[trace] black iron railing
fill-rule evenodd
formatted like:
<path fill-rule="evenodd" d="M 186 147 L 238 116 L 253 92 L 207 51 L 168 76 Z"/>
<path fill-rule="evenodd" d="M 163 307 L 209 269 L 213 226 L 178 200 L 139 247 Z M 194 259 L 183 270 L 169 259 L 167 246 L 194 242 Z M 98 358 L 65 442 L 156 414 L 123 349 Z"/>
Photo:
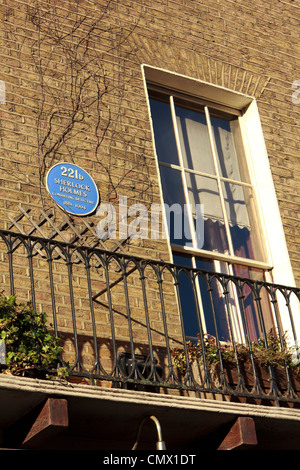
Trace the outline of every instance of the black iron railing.
<path fill-rule="evenodd" d="M 300 289 L 287 287 L 230 275 L 209 272 L 102 250 L 4 231 L 0 231 L 1 288 L 4 293 L 15 295 L 20 302 L 30 300 L 34 308 L 46 312 L 56 334 L 61 340 L 64 352 L 62 359 L 70 364 L 70 377 L 81 377 L 105 385 L 158 392 L 164 389 L 176 389 L 184 393 L 192 392 L 201 397 L 217 395 L 282 402 L 300 402 L 297 381 L 298 342 Z"/>

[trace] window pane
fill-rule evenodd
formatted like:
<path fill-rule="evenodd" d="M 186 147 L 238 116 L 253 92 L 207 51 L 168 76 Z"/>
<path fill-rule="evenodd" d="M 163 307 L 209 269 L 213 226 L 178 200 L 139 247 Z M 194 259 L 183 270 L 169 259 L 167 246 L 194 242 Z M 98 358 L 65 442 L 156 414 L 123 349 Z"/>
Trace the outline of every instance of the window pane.
<path fill-rule="evenodd" d="M 226 310 L 225 298 L 223 293 L 224 289 L 220 282 L 219 282 L 215 276 L 208 276 L 207 281 L 199 276 L 199 284 L 201 292 L 201 296 L 206 325 L 206 332 L 214 337 L 218 336 L 221 341 L 226 341 L 230 339 L 231 335 L 228 320 L 228 313 Z M 226 265 L 220 262 L 218 267 L 216 267 L 214 261 L 201 259 L 197 259 L 196 264 L 197 268 L 206 271 L 214 272 L 217 271 L 227 271 Z"/>
<path fill-rule="evenodd" d="M 222 253 L 228 252 L 228 244 L 224 222 L 223 214 L 218 189 L 218 185 L 215 179 L 197 175 L 195 174 L 186 172 L 186 176 L 189 198 L 189 202 L 192 206 L 192 211 L 195 219 L 196 209 L 196 204 L 203 204 L 204 226 L 204 239 L 197 238 L 199 243 L 198 248 L 202 248 L 206 250 L 215 251 Z"/>
<path fill-rule="evenodd" d="M 176 106 L 177 125 L 178 127 L 181 150 L 184 167 L 210 174 L 215 174 L 211 148 L 206 120 L 204 113 L 192 111 L 178 106 Z"/>
<path fill-rule="evenodd" d="M 187 272 L 181 271 L 179 275 L 179 286 L 180 298 L 185 334 L 185 335 L 189 337 L 196 338 L 200 330 L 199 325 L 199 319 L 197 315 L 197 299 L 195 302 L 195 291 L 192 284 L 191 280 Z M 174 264 L 181 266 L 192 267 L 192 258 L 173 254 L 173 260 Z"/>
<path fill-rule="evenodd" d="M 233 247 L 235 255 L 246 258 L 262 260 L 263 258 L 259 234 L 259 229 L 255 212 L 254 201 L 251 188 L 245 187 L 235 184 L 227 183 L 223 183 L 223 187 L 226 210 L 229 223 Z"/>
<path fill-rule="evenodd" d="M 211 122 L 213 129 L 217 153 L 219 160 L 220 174 L 225 178 L 248 182 L 249 180 L 245 166 L 245 159 L 238 121 L 236 120 L 229 121 L 211 116 Z"/>
<path fill-rule="evenodd" d="M 168 167 L 160 166 L 160 170 L 164 201 L 169 234 L 171 243 L 179 245 L 184 245 L 191 246 L 191 234 L 188 219 L 186 208 L 186 202 L 182 182 L 181 171 Z"/>
<path fill-rule="evenodd" d="M 150 99 L 150 103 L 153 126 L 155 141 L 156 152 L 158 157 L 158 160 L 162 162 L 179 165 L 176 143 L 174 133 L 172 120 L 170 107 L 169 103 L 167 103 L 152 99 Z"/>
<path fill-rule="evenodd" d="M 241 282 L 241 295 L 239 295 L 240 309 L 244 317 L 244 322 L 246 322 L 246 327 L 251 341 L 257 342 L 259 338 L 263 338 L 263 332 L 269 333 L 271 331 L 276 331 L 272 314 L 269 295 L 267 291 L 263 288 L 260 288 L 259 295 L 254 291 L 251 283 Z M 238 276 L 245 279 L 249 279 L 261 281 L 264 281 L 264 274 L 263 270 L 239 265 L 233 265 L 234 275 Z M 263 312 L 263 318 L 261 318 L 259 312 Z M 263 320 L 263 326 L 261 323 Z"/>

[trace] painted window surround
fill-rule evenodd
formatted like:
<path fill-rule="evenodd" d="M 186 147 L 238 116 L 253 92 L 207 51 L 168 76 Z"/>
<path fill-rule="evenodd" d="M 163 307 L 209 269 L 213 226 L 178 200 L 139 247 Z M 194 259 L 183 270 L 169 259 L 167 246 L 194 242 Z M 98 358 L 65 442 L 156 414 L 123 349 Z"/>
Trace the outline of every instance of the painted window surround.
<path fill-rule="evenodd" d="M 152 83 L 173 90 L 178 91 L 231 108 L 242 112 L 241 124 L 243 137 L 246 149 L 249 170 L 252 182 L 256 190 L 258 208 L 266 250 L 265 257 L 267 261 L 266 265 L 272 274 L 271 276 L 267 274 L 267 280 L 287 286 L 295 286 L 295 281 L 289 255 L 277 199 L 259 114 L 256 98 L 216 85 L 158 68 L 143 64 L 142 68 L 145 90 L 147 97 L 147 84 Z M 156 158 L 157 170 L 159 175 L 158 163 Z M 154 137 L 153 144 L 155 153 Z"/>

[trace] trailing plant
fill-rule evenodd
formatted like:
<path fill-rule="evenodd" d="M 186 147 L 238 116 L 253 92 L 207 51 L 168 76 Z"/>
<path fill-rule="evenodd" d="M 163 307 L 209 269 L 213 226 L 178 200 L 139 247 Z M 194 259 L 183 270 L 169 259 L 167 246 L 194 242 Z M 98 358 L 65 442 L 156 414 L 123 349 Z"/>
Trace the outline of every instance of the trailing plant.
<path fill-rule="evenodd" d="M 297 348 L 288 345 L 287 336 L 286 332 L 281 338 L 271 330 L 265 340 L 259 337 L 258 342 L 251 342 L 251 348 L 254 361 L 258 364 L 264 367 L 271 365 L 275 367 L 287 367 L 291 369 L 297 369 L 298 363 L 294 361 L 295 352 L 297 351 Z M 238 345 L 237 352 L 240 360 L 246 359 L 250 357 L 250 348 L 243 345 Z"/>
<path fill-rule="evenodd" d="M 299 370 L 299 365 L 294 359 L 296 349 L 288 345 L 286 333 L 282 338 L 270 331 L 265 340 L 260 338 L 257 342 L 251 342 L 250 345 L 246 344 L 236 344 L 234 349 L 232 342 L 220 342 L 219 347 L 216 340 L 212 335 L 204 335 L 204 348 L 199 340 L 195 343 L 187 342 L 187 355 L 183 349 L 177 348 L 173 349 L 172 354 L 174 364 L 181 373 L 185 373 L 187 366 L 187 358 L 190 364 L 196 360 L 205 362 L 208 368 L 219 363 L 222 360 L 223 365 L 230 366 L 236 365 L 238 360 L 240 364 L 248 360 L 252 357 L 255 364 L 264 367 L 271 365 L 275 367 L 286 367 Z"/>
<path fill-rule="evenodd" d="M 185 373 L 187 367 L 186 358 L 186 354 L 184 350 L 180 348 L 174 348 L 171 353 L 173 359 L 173 363 L 181 373 Z M 186 343 L 187 349 L 187 353 L 188 359 L 190 363 L 194 362 L 197 358 L 199 354 L 199 351 L 197 345 L 189 341 Z"/>
<path fill-rule="evenodd" d="M 46 313 L 40 313 L 33 309 L 31 303 L 23 304 L 17 304 L 15 296 L 6 296 L 0 295 L 0 339 L 5 343 L 6 359 L 6 366 L 4 372 L 19 376 L 28 376 L 34 374 L 39 377 L 48 378 L 66 378 L 68 374 L 68 366 L 61 366 L 60 356 L 62 351 L 58 338 L 52 334 L 47 325 L 47 317 Z"/>

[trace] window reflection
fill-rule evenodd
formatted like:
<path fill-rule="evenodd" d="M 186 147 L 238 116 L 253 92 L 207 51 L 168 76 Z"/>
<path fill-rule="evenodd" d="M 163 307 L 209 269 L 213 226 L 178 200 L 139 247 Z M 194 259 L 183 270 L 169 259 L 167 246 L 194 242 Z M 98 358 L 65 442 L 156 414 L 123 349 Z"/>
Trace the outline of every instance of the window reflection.
<path fill-rule="evenodd" d="M 256 292 L 252 283 L 247 283 L 247 279 L 261 281 L 265 281 L 264 270 L 256 268 L 251 268 L 247 266 L 234 264 L 233 267 L 233 271 L 234 275 L 244 279 L 244 281 L 240 281 L 239 306 L 244 324 L 244 331 L 248 332 L 250 341 L 257 341 L 264 336 L 264 329 L 266 333 L 274 329 L 274 323 L 270 303 L 269 296 L 266 290 L 262 287 Z M 263 312 L 263 320 L 261 317 L 261 312 Z"/>
<path fill-rule="evenodd" d="M 250 259 L 263 259 L 261 244 L 259 234 L 259 229 L 255 211 L 254 210 L 254 200 L 252 190 L 251 188 L 226 182 L 223 182 L 222 186 L 223 190 L 225 204 L 229 225 L 234 253 L 237 256 Z"/>
<path fill-rule="evenodd" d="M 157 90 L 150 101 L 156 149 L 158 157 L 169 234 L 173 252 L 174 263 L 186 267 L 199 269 L 193 284 L 189 271 L 180 270 L 179 287 L 185 335 L 195 339 L 200 330 L 213 336 L 217 336 L 220 341 L 245 341 L 247 333 L 252 341 L 257 341 L 262 332 L 262 321 L 269 328 L 273 327 L 272 315 L 267 295 L 262 291 L 258 297 L 254 292 L 251 283 L 236 284 L 241 280 L 234 277 L 230 277 L 225 288 L 221 274 L 235 275 L 239 278 L 252 279 L 259 275 L 263 280 L 264 272 L 238 265 L 238 258 L 260 261 L 264 260 L 264 250 L 262 244 L 261 229 L 258 220 L 253 188 L 250 182 L 239 119 L 233 115 L 228 115 L 227 110 L 217 111 L 204 106 L 200 103 L 188 104 L 184 97 L 181 99 L 165 95 L 166 101 Z M 198 236 L 198 207 L 203 215 L 202 226 L 204 233 Z M 182 249 L 178 245 L 193 248 L 193 251 L 184 250 L 192 255 L 181 255 Z M 191 209 L 191 220 L 183 208 Z M 206 253 L 211 258 L 204 258 L 204 249 Z M 261 316 L 261 310 L 265 311 L 263 320 Z"/>
<path fill-rule="evenodd" d="M 194 289 L 192 278 L 188 270 L 181 270 L 179 276 L 179 289 L 185 335 L 190 339 L 196 340 L 199 332 L 201 331 L 226 342 L 234 340 L 240 342 L 248 339 L 257 342 L 263 335 L 262 320 L 266 332 L 275 328 L 268 294 L 264 289 L 260 289 L 258 297 L 253 284 L 247 280 L 264 281 L 264 274 L 263 270 L 240 265 L 233 265 L 233 275 L 243 279 L 236 283 L 232 280 L 225 285 L 221 277 L 214 273 L 224 274 L 229 273 L 227 263 L 217 262 L 211 260 L 182 255 L 177 253 L 173 255 L 173 262 L 178 265 L 189 268 L 196 268 L 201 270 L 194 278 Z M 260 315 L 260 311 L 264 313 L 263 321 Z"/>
<path fill-rule="evenodd" d="M 222 341 L 226 341 L 230 340 L 232 334 L 230 330 L 223 288 L 219 280 L 213 274 L 216 268 L 214 262 L 210 260 L 196 259 L 193 265 L 193 258 L 174 253 L 173 259 L 174 263 L 183 266 L 191 268 L 194 267 L 204 272 L 195 276 L 194 290 L 191 278 L 188 271 L 180 270 L 179 281 L 179 288 L 185 335 L 191 339 L 197 339 L 197 335 L 201 331 L 218 338 Z M 221 269 L 226 271 L 226 266 L 222 264 Z M 205 273 L 204 271 L 209 271 L 211 275 Z"/>
<path fill-rule="evenodd" d="M 180 300 L 182 312 L 184 328 L 185 335 L 190 338 L 196 338 L 200 330 L 199 323 L 197 315 L 197 299 L 194 294 L 195 294 L 188 272 L 189 271 L 180 270 L 178 279 L 179 285 Z M 192 258 L 174 254 L 173 259 L 174 264 L 191 268 L 192 266 Z"/>
<path fill-rule="evenodd" d="M 173 127 L 170 107 L 169 103 L 164 102 L 152 99 L 150 99 L 150 103 L 153 127 L 155 138 L 155 143 L 157 156 L 159 161 L 172 164 L 179 164 L 176 144 Z"/>
<path fill-rule="evenodd" d="M 161 166 L 161 178 L 165 207 L 165 214 L 167 219 L 168 231 L 171 243 L 179 245 L 184 245 L 191 246 L 191 233 L 187 211 L 185 209 L 185 204 L 186 204 L 183 187 L 181 172 L 175 169 L 163 166 Z"/>
<path fill-rule="evenodd" d="M 214 138 L 218 159 L 220 173 L 222 177 L 238 181 L 249 182 L 249 177 L 245 167 L 245 158 L 240 129 L 239 124 L 237 119 L 227 120 L 211 116 L 210 118 L 213 131 Z"/>
<path fill-rule="evenodd" d="M 210 174 L 215 174 L 214 166 L 206 119 L 204 112 L 197 112 L 176 106 L 176 110 L 177 122 L 180 144 L 184 167 L 193 170 L 199 171 Z"/>
<path fill-rule="evenodd" d="M 204 236 L 202 240 L 199 239 L 199 243 L 198 248 L 202 248 L 206 250 L 219 252 L 220 253 L 228 253 L 229 247 L 224 223 L 224 219 L 218 187 L 217 181 L 215 179 L 186 172 L 186 178 L 189 195 L 189 200 L 192 206 L 193 214 L 196 214 L 195 204 L 203 204 L 204 230 Z"/>

